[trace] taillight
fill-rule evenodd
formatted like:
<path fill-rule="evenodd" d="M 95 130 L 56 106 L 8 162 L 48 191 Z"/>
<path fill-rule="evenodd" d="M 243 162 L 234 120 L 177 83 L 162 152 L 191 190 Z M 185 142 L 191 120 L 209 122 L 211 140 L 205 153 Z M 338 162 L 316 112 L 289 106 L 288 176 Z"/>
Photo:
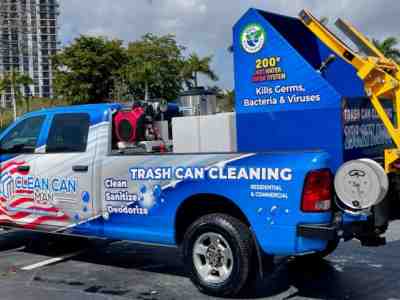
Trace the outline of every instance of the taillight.
<path fill-rule="evenodd" d="M 302 198 L 302 212 L 322 212 L 329 211 L 331 208 L 332 199 L 333 195 L 333 176 L 329 169 L 324 169 L 322 170 L 312 171 L 308 173 L 305 180 Z"/>

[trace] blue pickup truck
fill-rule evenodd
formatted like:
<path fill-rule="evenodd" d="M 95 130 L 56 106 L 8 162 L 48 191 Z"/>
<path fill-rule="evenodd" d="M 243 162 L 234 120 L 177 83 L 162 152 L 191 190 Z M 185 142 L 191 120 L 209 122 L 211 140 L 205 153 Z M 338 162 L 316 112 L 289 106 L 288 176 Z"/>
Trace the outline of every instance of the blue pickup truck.
<path fill-rule="evenodd" d="M 334 190 L 334 177 L 339 168 L 347 162 L 363 158 L 379 160 L 383 150 L 393 144 L 366 97 L 362 84 L 351 67 L 338 58 L 323 75 L 316 69 L 330 52 L 318 40 L 305 33 L 307 29 L 297 20 L 252 9 L 234 26 L 235 81 L 236 85 L 236 112 L 231 114 L 203 113 L 195 107 L 182 109 L 182 105 L 156 102 L 137 102 L 130 106 L 113 103 L 53 108 L 30 113 L 17 120 L 0 137 L 0 226 L 56 233 L 124 240 L 167 246 L 179 246 L 190 278 L 200 290 L 213 295 L 232 296 L 241 291 L 257 271 L 261 274 L 263 257 L 291 255 L 314 258 L 323 257 L 334 251 L 340 239 L 358 238 L 366 245 L 380 245 L 390 218 L 386 212 L 389 200 L 385 200 L 375 207 L 366 207 L 356 201 L 350 206 L 340 202 Z M 349 173 L 352 178 L 361 178 L 365 171 L 356 169 Z M 198 102 L 208 106 L 208 94 Z M 307 44 L 300 42 L 300 36 L 307 37 Z M 339 78 L 338 73 L 346 74 L 347 78 Z"/>

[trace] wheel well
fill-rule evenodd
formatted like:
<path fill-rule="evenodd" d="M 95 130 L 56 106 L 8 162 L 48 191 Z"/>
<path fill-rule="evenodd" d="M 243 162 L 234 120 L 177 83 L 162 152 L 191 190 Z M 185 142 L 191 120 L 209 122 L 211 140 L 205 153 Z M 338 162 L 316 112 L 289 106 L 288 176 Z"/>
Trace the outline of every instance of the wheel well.
<path fill-rule="evenodd" d="M 239 207 L 227 198 L 221 196 L 210 194 L 198 194 L 200 195 L 193 196 L 187 199 L 182 203 L 177 212 L 175 222 L 175 238 L 178 245 L 182 243 L 184 235 L 186 231 L 192 223 L 202 216 L 213 213 L 223 213 L 234 217 L 240 220 L 250 227 L 250 223 Z"/>

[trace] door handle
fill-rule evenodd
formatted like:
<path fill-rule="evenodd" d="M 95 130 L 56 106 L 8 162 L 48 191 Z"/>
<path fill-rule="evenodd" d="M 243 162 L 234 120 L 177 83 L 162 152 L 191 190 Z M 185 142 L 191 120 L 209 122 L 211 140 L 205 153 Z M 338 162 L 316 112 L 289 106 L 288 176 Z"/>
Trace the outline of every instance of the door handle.
<path fill-rule="evenodd" d="M 23 172 L 29 172 L 30 170 L 30 166 L 18 166 L 17 169 L 18 171 Z"/>
<path fill-rule="evenodd" d="M 89 168 L 88 166 L 76 165 L 78 166 L 73 166 L 72 169 L 74 172 L 88 172 L 88 168 Z"/>

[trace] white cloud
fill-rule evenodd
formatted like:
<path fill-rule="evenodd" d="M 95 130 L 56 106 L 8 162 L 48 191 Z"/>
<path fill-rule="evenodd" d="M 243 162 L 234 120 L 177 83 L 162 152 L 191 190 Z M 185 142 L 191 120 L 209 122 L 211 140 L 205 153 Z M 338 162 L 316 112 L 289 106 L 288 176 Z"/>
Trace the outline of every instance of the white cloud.
<path fill-rule="evenodd" d="M 254 7 L 287 15 L 297 15 L 302 8 L 309 8 L 318 16 L 326 16 L 333 20 L 340 16 L 349 20 L 369 36 L 380 38 L 390 35 L 400 36 L 400 29 L 398 23 L 398 17 L 400 13 L 400 0 L 338 0 L 332 1 L 310 0 L 268 0 L 263 1 L 255 0 L 61 0 L 61 38 L 63 42 L 70 42 L 81 33 L 98 34 L 128 40 L 134 40 L 148 32 L 159 34 L 172 33 L 176 35 L 179 42 L 202 55 L 214 55 L 214 67 L 220 75 L 221 80 L 219 84 L 225 87 L 232 87 L 233 81 L 233 73 L 232 58 L 226 49 L 231 44 L 232 36 L 231 29 L 233 25 L 248 8 Z"/>

